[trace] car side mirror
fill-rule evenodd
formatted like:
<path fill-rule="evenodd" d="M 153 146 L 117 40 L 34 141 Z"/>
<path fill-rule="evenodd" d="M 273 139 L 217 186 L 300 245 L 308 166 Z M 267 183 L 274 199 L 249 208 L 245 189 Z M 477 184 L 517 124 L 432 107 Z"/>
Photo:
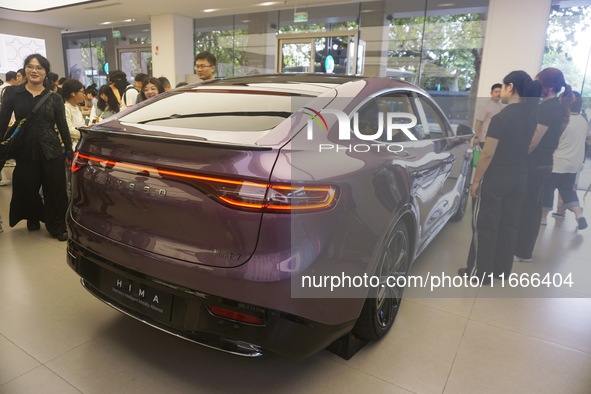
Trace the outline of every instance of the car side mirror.
<path fill-rule="evenodd" d="M 468 126 L 463 124 L 459 124 L 457 127 L 457 134 L 458 136 L 473 135 L 474 133 L 471 127 Z"/>

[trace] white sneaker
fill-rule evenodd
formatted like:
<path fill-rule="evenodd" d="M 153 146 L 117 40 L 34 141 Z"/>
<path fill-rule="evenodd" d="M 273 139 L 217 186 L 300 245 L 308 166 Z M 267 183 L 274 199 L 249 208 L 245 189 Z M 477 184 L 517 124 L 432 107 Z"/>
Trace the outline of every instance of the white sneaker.
<path fill-rule="evenodd" d="M 545 217 L 541 219 L 541 221 L 540 225 L 547 225 L 547 218 Z"/>

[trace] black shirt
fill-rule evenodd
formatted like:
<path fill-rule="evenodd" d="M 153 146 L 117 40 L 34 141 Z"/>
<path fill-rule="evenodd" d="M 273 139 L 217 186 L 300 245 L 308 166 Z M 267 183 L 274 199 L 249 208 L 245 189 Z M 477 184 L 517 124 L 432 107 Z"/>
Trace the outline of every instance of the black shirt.
<path fill-rule="evenodd" d="M 528 159 L 530 167 L 547 166 L 552 167 L 553 163 L 553 154 L 557 147 L 563 130 L 562 124 L 563 122 L 563 110 L 558 98 L 552 98 L 542 102 L 539 107 L 537 123 L 547 126 L 548 129 L 534 151 L 532 151 Z"/>
<path fill-rule="evenodd" d="M 49 160 L 64 156 L 64 149 L 55 129 L 56 125 L 67 152 L 71 152 L 72 145 L 65 115 L 65 108 L 62 98 L 46 89 L 39 95 L 35 97 L 25 88 L 25 83 L 17 86 L 10 86 L 6 88 L 2 98 L 2 104 L 0 108 L 0 135 L 4 136 L 13 111 L 17 122 L 29 115 L 36 104 L 44 94 L 51 94 L 35 114 L 27 119 L 27 125 L 22 136 L 22 145 L 17 155 L 17 160 L 40 160 L 42 157 Z"/>
<path fill-rule="evenodd" d="M 515 103 L 507 106 L 499 113 L 492 118 L 488 129 L 487 138 L 493 138 L 498 140 L 498 144 L 493 157 L 485 175 L 501 175 L 526 169 L 527 166 L 528 150 L 535 128 L 536 123 L 535 118 L 529 106 L 523 103 Z"/>

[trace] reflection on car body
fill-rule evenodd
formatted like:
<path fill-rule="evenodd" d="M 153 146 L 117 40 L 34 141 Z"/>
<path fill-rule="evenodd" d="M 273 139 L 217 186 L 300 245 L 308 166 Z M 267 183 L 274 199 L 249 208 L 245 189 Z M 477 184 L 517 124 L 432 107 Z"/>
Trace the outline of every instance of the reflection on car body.
<path fill-rule="evenodd" d="M 388 79 L 310 75 L 274 75 L 236 78 L 178 89 L 155 97 L 105 122 L 82 130 L 82 137 L 73 165 L 72 198 L 67 219 L 69 232 L 68 261 L 90 293 L 124 313 L 160 329 L 201 344 L 248 357 L 270 352 L 301 359 L 347 337 L 370 341 L 384 336 L 391 328 L 401 300 L 402 288 L 344 288 L 330 293 L 326 288 L 302 288 L 300 279 L 306 275 L 374 275 L 380 278 L 405 275 L 414 259 L 450 218 L 461 219 L 465 210 L 471 170 L 470 135 L 456 136 L 433 100 L 416 86 Z M 376 122 L 388 111 L 406 111 L 417 120 L 409 134 L 393 133 L 402 149 L 357 151 L 346 146 L 358 143 L 380 146 L 388 143 L 385 132 L 374 141 L 357 138 L 353 129 L 347 142 L 339 140 L 339 123 L 334 116 L 323 116 L 324 125 L 310 133 L 308 127 L 319 127 L 310 111 L 320 114 L 338 110 L 353 119 L 356 112 L 360 122 Z M 339 148 L 320 152 L 320 144 L 332 144 Z"/>

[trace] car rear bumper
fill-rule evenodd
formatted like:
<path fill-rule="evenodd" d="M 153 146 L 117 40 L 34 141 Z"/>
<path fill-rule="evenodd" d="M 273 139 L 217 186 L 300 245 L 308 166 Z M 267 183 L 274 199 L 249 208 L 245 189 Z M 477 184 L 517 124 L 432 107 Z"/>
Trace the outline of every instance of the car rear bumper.
<path fill-rule="evenodd" d="M 68 264 L 80 275 L 82 285 L 93 295 L 119 311 L 151 326 L 179 337 L 208 347 L 242 356 L 255 357 L 270 352 L 291 358 L 300 359 L 307 357 L 325 348 L 333 342 L 349 332 L 355 324 L 355 320 L 336 325 L 328 325 L 306 319 L 287 313 L 244 303 L 239 301 L 204 293 L 159 280 L 121 266 L 100 257 L 70 240 L 68 244 Z M 242 322 L 214 315 L 211 311 L 211 306 L 259 318 L 261 323 L 254 324 Z"/>

